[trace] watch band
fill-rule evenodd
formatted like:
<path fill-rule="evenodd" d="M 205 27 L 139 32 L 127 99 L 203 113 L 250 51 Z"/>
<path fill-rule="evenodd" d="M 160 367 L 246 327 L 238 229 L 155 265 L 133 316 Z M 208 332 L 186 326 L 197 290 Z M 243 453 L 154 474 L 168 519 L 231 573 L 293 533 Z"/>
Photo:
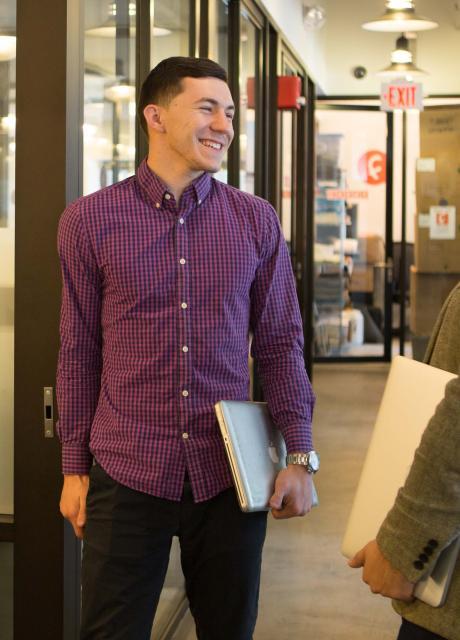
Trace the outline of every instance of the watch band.
<path fill-rule="evenodd" d="M 311 451 L 307 453 L 303 452 L 304 453 L 295 452 L 297 453 L 291 453 L 286 456 L 286 464 L 294 464 L 304 466 L 309 473 L 314 474 L 319 470 L 319 455 L 315 451 Z"/>

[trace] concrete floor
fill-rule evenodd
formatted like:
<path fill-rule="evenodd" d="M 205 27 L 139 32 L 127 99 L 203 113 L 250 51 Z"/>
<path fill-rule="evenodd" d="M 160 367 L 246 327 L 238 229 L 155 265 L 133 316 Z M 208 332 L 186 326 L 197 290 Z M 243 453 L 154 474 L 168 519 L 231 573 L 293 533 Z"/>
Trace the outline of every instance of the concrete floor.
<path fill-rule="evenodd" d="M 321 505 L 305 518 L 279 522 L 269 518 L 269 529 L 264 556 L 259 616 L 254 640 L 298 640 L 303 637 L 318 640 L 395 640 L 400 620 L 393 611 L 388 600 L 371 594 L 361 581 L 359 572 L 349 569 L 340 553 L 341 540 L 388 371 L 388 366 L 383 364 L 335 365 L 328 364 L 315 366 L 313 385 L 318 396 L 314 419 L 315 446 L 321 454 L 321 471 L 315 478 Z M 196 640 L 192 618 L 188 612 L 174 637 L 177 640 Z"/>

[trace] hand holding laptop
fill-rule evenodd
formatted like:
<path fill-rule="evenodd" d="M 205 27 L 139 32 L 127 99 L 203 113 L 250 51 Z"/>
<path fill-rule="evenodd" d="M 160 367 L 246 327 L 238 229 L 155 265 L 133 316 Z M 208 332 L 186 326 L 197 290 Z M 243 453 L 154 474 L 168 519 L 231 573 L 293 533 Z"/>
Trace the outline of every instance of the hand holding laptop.
<path fill-rule="evenodd" d="M 313 505 L 313 483 L 311 474 L 309 474 L 303 466 L 290 465 L 278 472 L 275 482 L 275 491 L 269 502 L 274 519 L 285 519 L 297 516 L 303 516 L 310 512 Z"/>
<path fill-rule="evenodd" d="M 414 601 L 414 594 L 415 584 L 407 580 L 404 575 L 395 569 L 382 554 L 378 545 L 374 539 L 366 545 L 359 551 L 355 555 L 348 563 L 351 568 L 359 568 L 363 567 L 363 581 L 368 585 L 372 592 L 387 597 L 409 602 Z"/>

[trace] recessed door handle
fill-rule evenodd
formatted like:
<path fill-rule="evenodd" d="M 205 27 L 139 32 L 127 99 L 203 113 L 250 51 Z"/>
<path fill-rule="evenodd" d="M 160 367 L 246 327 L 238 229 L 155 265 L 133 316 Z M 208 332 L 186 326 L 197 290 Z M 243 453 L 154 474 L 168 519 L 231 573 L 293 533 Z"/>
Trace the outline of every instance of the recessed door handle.
<path fill-rule="evenodd" d="M 53 438 L 54 436 L 53 394 L 53 387 L 44 387 L 44 438 Z"/>

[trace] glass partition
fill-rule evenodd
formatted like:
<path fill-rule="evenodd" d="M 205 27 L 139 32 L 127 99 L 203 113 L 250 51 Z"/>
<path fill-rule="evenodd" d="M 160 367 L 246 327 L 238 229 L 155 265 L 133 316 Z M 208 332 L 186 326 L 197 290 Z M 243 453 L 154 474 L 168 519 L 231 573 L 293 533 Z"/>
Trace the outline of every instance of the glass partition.
<path fill-rule="evenodd" d="M 240 16 L 241 20 L 240 35 L 241 58 L 240 73 L 240 132 L 239 136 L 240 146 L 240 189 L 255 194 L 255 174 L 256 130 L 255 115 L 257 100 L 258 82 L 256 60 L 256 54 L 258 50 L 258 30 L 252 21 L 246 9 L 242 7 Z"/>
<path fill-rule="evenodd" d="M 209 4 L 209 57 L 213 60 L 219 63 L 222 67 L 228 71 L 228 26 L 229 21 L 228 0 L 211 0 Z"/>
<path fill-rule="evenodd" d="M 217 62 L 228 72 L 228 35 L 229 21 L 228 0 L 212 0 L 209 4 L 209 57 L 213 60 Z M 226 153 L 220 170 L 214 176 L 225 184 L 228 180 L 228 153 Z"/>
<path fill-rule="evenodd" d="M 189 32 L 190 20 L 190 2 L 187 0 L 153 0 L 153 30 L 151 38 L 151 67 L 153 67 L 165 58 L 172 56 L 188 56 L 190 44 Z"/>
<path fill-rule="evenodd" d="M 2 5 L 0 13 L 0 360 L 1 364 L 0 371 L 0 514 L 13 515 L 13 406 L 14 324 L 14 255 L 15 233 L 15 156 L 16 48 L 15 26 L 16 22 L 16 1 L 7 0 Z"/>
<path fill-rule="evenodd" d="M 14 305 L 15 231 L 15 161 L 16 143 L 15 134 L 16 116 L 16 0 L 3 0 L 0 12 L 0 363 L 0 522 L 13 523 L 14 503 L 13 447 L 14 425 Z M 0 621 L 1 637 L 5 640 L 13 640 L 13 543 L 3 541 L 0 545 Z"/>
<path fill-rule="evenodd" d="M 83 131 L 84 151 L 83 174 L 83 193 L 87 194 L 121 180 L 134 173 L 135 147 L 135 121 L 136 113 L 135 90 L 135 35 L 136 3 L 125 0 L 85 0 L 84 67 L 84 118 Z"/>
<path fill-rule="evenodd" d="M 385 316 L 387 265 L 385 260 L 386 216 L 386 114 L 378 111 L 336 110 L 332 109 L 316 110 L 317 128 L 316 161 L 317 171 L 315 209 L 314 281 L 315 353 L 317 357 L 384 357 L 385 333 L 392 329 L 385 326 Z"/>

